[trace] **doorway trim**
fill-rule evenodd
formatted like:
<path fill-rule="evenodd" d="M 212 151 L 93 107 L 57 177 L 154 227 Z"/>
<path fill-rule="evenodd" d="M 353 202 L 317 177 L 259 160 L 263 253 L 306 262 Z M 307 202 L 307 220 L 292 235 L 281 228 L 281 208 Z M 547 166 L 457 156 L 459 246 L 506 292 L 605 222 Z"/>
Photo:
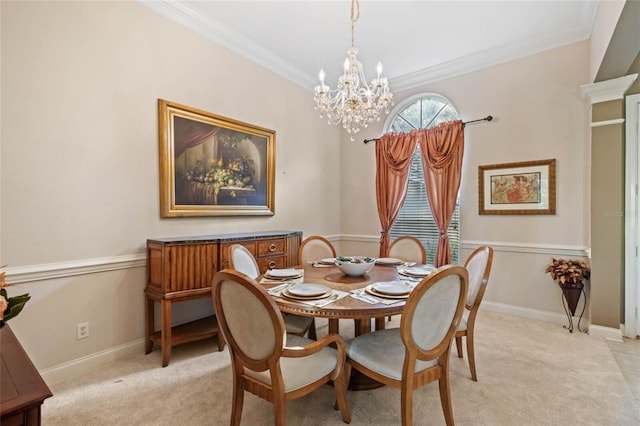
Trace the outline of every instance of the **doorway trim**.
<path fill-rule="evenodd" d="M 638 222 L 640 217 L 640 205 L 638 198 L 640 155 L 639 145 L 640 141 L 640 94 L 626 96 L 626 123 L 625 146 L 625 298 L 625 324 L 623 333 L 625 337 L 634 338 L 640 335 L 640 320 L 638 313 L 640 302 L 640 263 L 638 253 L 640 242 L 640 227 Z"/>

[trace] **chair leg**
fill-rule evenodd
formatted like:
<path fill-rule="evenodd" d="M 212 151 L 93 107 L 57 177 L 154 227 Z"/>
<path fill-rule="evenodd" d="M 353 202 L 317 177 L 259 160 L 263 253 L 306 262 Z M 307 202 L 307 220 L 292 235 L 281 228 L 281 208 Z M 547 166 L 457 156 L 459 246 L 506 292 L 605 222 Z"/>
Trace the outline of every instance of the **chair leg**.
<path fill-rule="evenodd" d="M 284 395 L 279 396 L 281 397 L 275 396 L 273 402 L 274 408 L 274 416 L 275 426 L 286 426 L 286 404 Z"/>
<path fill-rule="evenodd" d="M 468 358 L 472 380 L 477 381 L 476 367 L 475 364 L 474 341 L 473 332 L 467 334 L 466 338 L 466 342 Z"/>
<path fill-rule="evenodd" d="M 462 337 L 460 336 L 456 337 L 455 338 L 457 353 L 459 358 L 463 358 L 462 343 Z"/>
<path fill-rule="evenodd" d="M 241 422 L 241 418 L 243 406 L 244 388 L 240 378 L 234 375 L 233 386 L 233 397 L 232 406 L 231 421 L 231 425 L 235 426 L 239 426 Z"/>
<path fill-rule="evenodd" d="M 334 409 L 338 408 L 341 413 L 343 422 L 348 424 L 351 420 L 351 417 L 347 401 L 347 389 L 349 382 L 351 370 L 351 364 L 345 363 L 341 376 L 337 377 L 334 381 L 334 386 L 336 394 L 336 404 L 334 405 Z"/>
<path fill-rule="evenodd" d="M 439 390 L 442 408 L 447 426 L 453 426 L 454 424 L 453 412 L 452 407 L 450 390 L 449 373 L 448 368 L 444 368 L 441 376 L 439 380 Z"/>
<path fill-rule="evenodd" d="M 401 422 L 402 426 L 412 426 L 413 385 L 413 380 L 404 380 L 401 386 Z"/>

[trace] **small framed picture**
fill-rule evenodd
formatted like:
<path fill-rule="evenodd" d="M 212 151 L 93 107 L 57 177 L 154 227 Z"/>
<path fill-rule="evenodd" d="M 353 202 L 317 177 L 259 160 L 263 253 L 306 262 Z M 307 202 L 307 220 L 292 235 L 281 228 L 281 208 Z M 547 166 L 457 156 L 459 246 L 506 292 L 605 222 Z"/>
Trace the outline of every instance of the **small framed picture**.
<path fill-rule="evenodd" d="M 479 214 L 484 215 L 552 215 L 556 213 L 556 159 L 543 160 L 479 166 Z"/>
<path fill-rule="evenodd" d="M 159 99 L 160 205 L 161 217 L 261 215 L 274 215 L 275 161 L 275 131 L 270 130 L 175 103 Z"/>

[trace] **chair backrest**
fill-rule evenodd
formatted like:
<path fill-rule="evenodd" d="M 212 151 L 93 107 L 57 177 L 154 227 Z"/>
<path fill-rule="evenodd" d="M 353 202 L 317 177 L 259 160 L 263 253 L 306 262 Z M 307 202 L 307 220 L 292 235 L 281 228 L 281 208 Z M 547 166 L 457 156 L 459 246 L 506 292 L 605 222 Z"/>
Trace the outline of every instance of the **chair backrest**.
<path fill-rule="evenodd" d="M 260 274 L 259 268 L 256 260 L 249 250 L 241 244 L 234 244 L 229 247 L 228 259 L 229 261 L 229 268 L 243 273 L 253 279 L 256 279 Z"/>
<path fill-rule="evenodd" d="M 298 264 L 300 265 L 310 261 L 314 261 L 326 258 L 332 258 L 336 257 L 336 252 L 334 247 L 330 241 L 321 236 L 311 236 L 303 240 L 298 250 Z"/>
<path fill-rule="evenodd" d="M 493 249 L 487 246 L 480 246 L 474 250 L 465 263 L 465 268 L 467 269 L 469 277 L 469 288 L 466 303 L 466 308 L 471 310 L 475 309 L 477 310 L 481 302 L 486 289 L 492 265 Z"/>
<path fill-rule="evenodd" d="M 468 286 L 468 273 L 464 267 L 456 265 L 447 265 L 437 269 L 426 277 L 414 288 L 406 302 L 400 325 L 402 339 L 409 353 L 414 354 L 418 360 L 427 361 L 440 357 L 448 348 L 453 338 L 461 319 Z"/>
<path fill-rule="evenodd" d="M 281 356 L 282 350 L 286 343 L 286 332 L 283 318 L 274 300 L 256 281 L 237 271 L 226 269 L 215 274 L 213 279 L 212 296 L 216 316 L 223 335 L 228 344 L 233 356 L 238 358 L 247 368 L 256 371 L 263 371 L 269 368 L 269 362 L 274 362 Z"/>
<path fill-rule="evenodd" d="M 420 240 L 412 236 L 402 236 L 393 241 L 390 245 L 387 256 L 409 262 L 415 262 L 421 264 L 425 264 L 427 260 L 426 252 Z"/>

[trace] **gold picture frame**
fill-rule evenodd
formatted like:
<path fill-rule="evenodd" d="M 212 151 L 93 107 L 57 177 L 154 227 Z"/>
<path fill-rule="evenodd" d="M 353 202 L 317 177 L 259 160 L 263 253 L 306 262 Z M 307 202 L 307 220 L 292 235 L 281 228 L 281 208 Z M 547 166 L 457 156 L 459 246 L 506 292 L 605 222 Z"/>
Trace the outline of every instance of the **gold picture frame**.
<path fill-rule="evenodd" d="M 163 218 L 198 216 L 275 215 L 275 131 L 267 129 L 158 98 L 160 171 L 160 211 Z"/>
<path fill-rule="evenodd" d="M 556 215 L 556 159 L 550 159 L 534 161 L 498 164 L 479 166 L 478 170 L 479 198 L 479 214 L 484 215 Z"/>

